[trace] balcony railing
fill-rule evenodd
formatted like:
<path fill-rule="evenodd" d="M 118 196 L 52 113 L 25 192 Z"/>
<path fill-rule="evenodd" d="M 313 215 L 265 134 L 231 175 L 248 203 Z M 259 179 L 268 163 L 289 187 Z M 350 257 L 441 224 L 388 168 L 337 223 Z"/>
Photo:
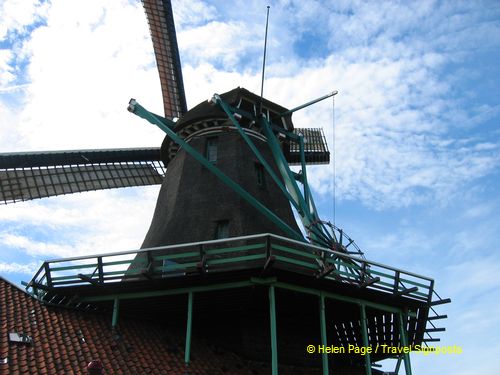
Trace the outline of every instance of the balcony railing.
<path fill-rule="evenodd" d="M 255 235 L 176 245 L 131 251 L 60 259 L 45 261 L 33 278 L 27 285 L 27 290 L 40 298 L 49 291 L 54 291 L 60 288 L 85 285 L 95 287 L 117 283 L 185 277 L 203 274 L 209 274 L 248 269 L 278 269 L 325 280 L 378 291 L 396 296 L 403 296 L 428 303 L 432 301 L 434 281 L 430 278 L 347 254 L 323 248 L 271 234 Z"/>

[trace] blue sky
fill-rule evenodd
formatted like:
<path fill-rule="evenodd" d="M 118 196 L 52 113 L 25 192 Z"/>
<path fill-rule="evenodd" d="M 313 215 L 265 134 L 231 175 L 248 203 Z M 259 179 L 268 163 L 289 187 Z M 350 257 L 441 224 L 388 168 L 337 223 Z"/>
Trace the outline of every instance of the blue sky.
<path fill-rule="evenodd" d="M 412 357 L 415 374 L 461 374 L 494 373 L 500 368 L 498 318 L 500 310 L 500 200 L 499 196 L 500 74 L 500 2 L 423 1 L 403 2 L 297 1 L 270 1 L 271 8 L 265 96 L 290 108 L 334 90 L 340 90 L 335 100 L 336 210 L 335 220 L 361 247 L 368 258 L 435 278 L 438 293 L 454 301 L 439 310 L 449 315 L 441 344 L 463 346 L 462 356 Z M 133 1 L 5 1 L 0 3 L 0 152 L 115 147 L 159 146 L 164 134 L 124 110 L 131 96 L 156 113 L 161 113 L 161 95 L 146 19 L 140 3 Z M 139 248 L 150 222 L 158 190 L 157 186 L 72 195 L 0 207 L 0 273 L 12 281 L 29 280 L 43 259 Z M 240 85 L 258 93 L 266 3 L 261 1 L 234 1 L 230 8 L 225 1 L 173 1 L 188 103 L 190 107 L 212 95 Z M 333 165 L 310 168 L 309 175 L 323 218 L 333 221 Z M 323 127 L 332 148 L 333 130 L 332 101 L 325 101 L 293 115 L 296 127 Z"/>

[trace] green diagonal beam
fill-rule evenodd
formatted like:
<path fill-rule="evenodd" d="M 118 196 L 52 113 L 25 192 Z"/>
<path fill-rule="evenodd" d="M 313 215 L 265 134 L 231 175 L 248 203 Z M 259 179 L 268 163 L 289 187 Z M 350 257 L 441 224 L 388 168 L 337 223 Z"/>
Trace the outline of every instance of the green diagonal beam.
<path fill-rule="evenodd" d="M 324 235 L 329 239 L 329 243 L 333 242 L 333 238 L 325 227 L 319 219 L 319 217 L 309 186 L 307 178 L 307 170 L 305 158 L 305 153 L 304 138 L 301 134 L 298 139 L 299 145 L 301 163 L 302 177 L 300 181 L 303 185 L 305 202 L 308 208 L 311 212 L 311 216 L 317 220 L 316 222 L 311 225 L 316 228 Z M 322 227 L 318 227 L 318 223 L 320 223 Z"/>
<path fill-rule="evenodd" d="M 285 187 L 250 139 L 234 116 L 235 112 L 252 121 L 256 121 L 256 118 L 245 112 L 231 106 L 215 94 L 212 99 L 213 103 L 218 105 L 222 108 L 247 144 L 254 153 L 266 170 L 294 207 L 298 212 L 301 217 L 312 213 L 315 222 L 319 220 L 316 210 L 307 182 L 303 137 L 286 131 L 283 129 L 279 129 L 271 123 L 268 124 L 270 131 L 274 138 L 273 130 L 284 132 L 290 138 L 297 142 L 302 141 L 301 148 L 302 168 L 304 175 L 305 181 L 301 181 L 304 185 L 304 192 L 307 188 L 307 202 L 305 202 L 297 185 L 293 180 L 293 186 L 286 182 L 291 175 L 295 181 L 294 173 L 289 169 L 288 165 L 285 161 L 282 168 L 279 167 L 283 180 L 287 183 L 287 187 Z M 317 243 L 321 243 L 323 246 L 330 247 L 332 239 L 327 230 L 322 230 L 316 224 L 306 226 L 311 230 L 315 236 L 318 236 Z M 278 160 L 285 160 L 281 148 L 277 151 L 270 145 L 275 160 L 279 166 Z M 279 152 L 281 156 L 276 156 L 275 152 Z"/>
<path fill-rule="evenodd" d="M 296 201 L 292 197 L 286 189 L 279 178 L 257 148 L 250 138 L 245 132 L 239 123 L 236 119 L 233 114 L 235 112 L 234 109 L 222 100 L 219 95 L 214 95 L 214 99 L 219 106 L 225 111 L 231 121 L 254 154 L 266 170 L 276 184 L 292 204 L 298 211 L 301 209 Z"/>
<path fill-rule="evenodd" d="M 260 120 L 260 123 L 263 130 L 276 163 L 282 175 L 288 190 L 294 199 L 299 205 L 301 209 L 299 213 L 303 223 L 306 228 L 310 228 L 313 235 L 313 240 L 319 243 L 330 245 L 328 239 L 322 231 L 318 232 L 316 227 L 310 225 L 313 223 L 319 221 L 319 219 L 316 214 L 311 213 L 309 206 L 305 201 L 292 173 L 284 156 L 280 146 L 271 128 L 271 126 L 267 119 L 263 116 Z"/>
<path fill-rule="evenodd" d="M 302 169 L 303 175 L 300 180 L 304 187 L 304 197 L 295 181 L 288 183 L 288 178 L 296 179 L 294 173 L 289 168 L 287 163 L 281 164 L 278 160 L 285 159 L 280 147 L 279 150 L 281 157 L 276 155 L 276 148 L 270 145 L 274 158 L 277 163 L 284 181 L 288 187 L 285 187 L 250 139 L 234 116 L 235 113 L 255 122 L 256 118 L 250 114 L 237 108 L 231 106 L 215 94 L 212 99 L 213 103 L 218 105 L 222 108 L 247 144 L 254 153 L 271 177 L 303 219 L 306 215 L 312 219 L 312 224 L 308 224 L 304 223 L 311 231 L 316 238 L 317 243 L 330 247 L 333 238 L 323 225 L 318 224 L 320 221 L 308 184 L 307 179 L 305 158 L 303 137 L 292 133 L 277 127 L 271 123 L 267 122 L 270 132 L 266 133 L 266 136 L 269 140 L 269 134 L 274 135 L 273 130 L 285 133 L 286 136 L 294 141 L 299 143 Z M 307 211 L 303 210 L 307 207 Z"/>
<path fill-rule="evenodd" d="M 128 110 L 133 113 L 142 118 L 157 126 L 166 133 L 169 137 L 189 154 L 215 175 L 222 182 L 238 194 L 267 218 L 275 224 L 292 238 L 304 242 L 306 242 L 302 235 L 293 229 L 248 192 L 230 178 L 212 163 L 203 156 L 180 137 L 156 115 L 148 111 L 134 100 L 132 99 L 129 104 Z"/>

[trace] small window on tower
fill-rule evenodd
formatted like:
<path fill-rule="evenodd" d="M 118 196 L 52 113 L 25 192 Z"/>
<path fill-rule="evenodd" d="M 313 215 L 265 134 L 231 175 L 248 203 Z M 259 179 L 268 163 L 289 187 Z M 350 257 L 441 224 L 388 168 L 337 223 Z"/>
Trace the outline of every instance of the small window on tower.
<path fill-rule="evenodd" d="M 255 168 L 256 178 L 258 186 L 264 186 L 264 170 L 263 165 L 259 163 L 255 163 Z"/>
<path fill-rule="evenodd" d="M 216 239 L 221 239 L 230 237 L 229 236 L 229 221 L 227 220 L 220 220 L 222 221 L 217 221 L 216 226 Z"/>
<path fill-rule="evenodd" d="M 218 138 L 216 137 L 208 137 L 206 143 L 206 157 L 209 162 L 216 163 L 217 159 L 217 144 Z"/>

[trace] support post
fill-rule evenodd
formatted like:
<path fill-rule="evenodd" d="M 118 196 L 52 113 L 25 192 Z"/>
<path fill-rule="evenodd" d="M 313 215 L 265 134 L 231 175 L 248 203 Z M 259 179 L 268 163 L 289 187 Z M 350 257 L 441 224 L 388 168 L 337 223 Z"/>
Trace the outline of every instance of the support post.
<path fill-rule="evenodd" d="M 270 316 L 270 325 L 271 343 L 272 365 L 272 375 L 278 375 L 278 359 L 277 340 L 276 317 L 275 294 L 275 290 L 273 285 L 269 285 L 269 294 Z"/>
<path fill-rule="evenodd" d="M 321 344 L 326 348 L 328 344 L 327 343 L 326 319 L 325 299 L 324 294 L 321 292 L 319 301 L 320 303 L 320 314 L 321 336 Z M 322 354 L 322 361 L 323 375 L 329 375 L 328 356 L 325 349 Z"/>
<path fill-rule="evenodd" d="M 114 298 L 113 310 L 112 321 L 112 327 L 115 328 L 118 322 L 119 312 L 119 305 L 120 301 L 119 298 Z"/>
<path fill-rule="evenodd" d="M 367 349 L 369 345 L 367 326 L 366 320 L 367 322 L 366 313 L 366 309 L 364 304 L 360 304 L 361 322 L 361 326 L 363 345 Z M 371 357 L 369 353 L 368 352 L 365 356 L 365 374 L 368 375 L 372 375 L 371 366 Z"/>
<path fill-rule="evenodd" d="M 46 283 L 48 287 L 52 287 L 52 280 L 49 263 L 45 262 L 44 261 L 44 266 L 43 264 L 45 271 Z"/>
<path fill-rule="evenodd" d="M 405 320 L 403 319 L 403 315 L 404 314 L 400 313 L 398 315 L 399 319 L 400 339 L 401 337 L 400 341 L 403 347 L 408 347 L 408 344 L 406 334 L 405 323 L 404 325 Z M 412 375 L 411 368 L 410 358 L 409 353 L 403 352 L 403 358 L 405 370 L 405 374 L 408 375 Z"/>
<path fill-rule="evenodd" d="M 98 278 L 100 284 L 104 283 L 104 279 L 103 264 L 102 256 L 98 256 L 100 257 L 97 257 L 98 264 L 97 268 L 98 274 Z"/>
<path fill-rule="evenodd" d="M 190 359 L 191 341 L 192 325 L 192 321 L 193 299 L 193 292 L 189 292 L 188 295 L 188 300 L 187 321 L 186 333 L 185 350 L 185 361 L 186 365 L 189 365 Z"/>

